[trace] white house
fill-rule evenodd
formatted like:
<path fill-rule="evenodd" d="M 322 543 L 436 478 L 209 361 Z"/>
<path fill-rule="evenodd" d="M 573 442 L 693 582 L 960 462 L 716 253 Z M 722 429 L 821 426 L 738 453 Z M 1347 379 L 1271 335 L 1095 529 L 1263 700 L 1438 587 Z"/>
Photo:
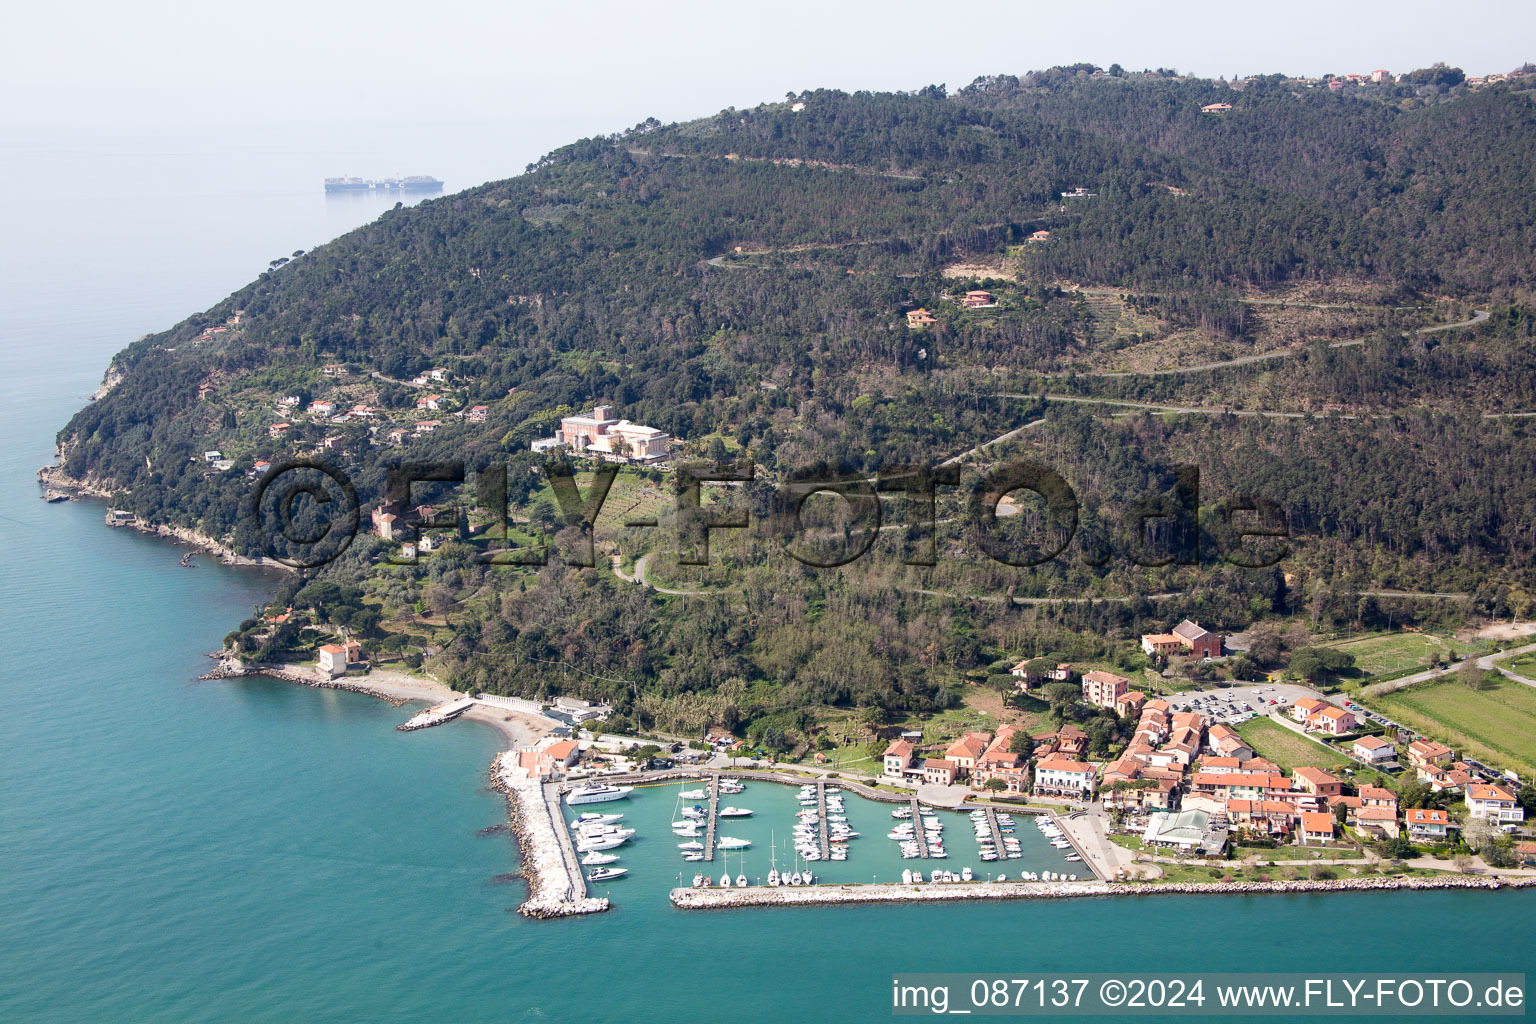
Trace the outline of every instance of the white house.
<path fill-rule="evenodd" d="M 1052 754 L 1038 762 L 1035 767 L 1033 793 L 1038 796 L 1078 799 L 1091 799 L 1095 783 L 1095 769 L 1091 764 L 1075 761 L 1058 755 Z"/>
<path fill-rule="evenodd" d="M 1355 756 L 1369 764 L 1375 764 L 1393 760 L 1395 751 L 1393 744 L 1376 736 L 1366 736 L 1355 740 L 1352 746 L 1352 751 Z"/>
<path fill-rule="evenodd" d="M 350 663 L 361 659 L 361 647 L 356 641 L 349 641 L 344 644 L 326 644 L 319 648 L 317 661 L 319 668 L 333 678 L 345 674 Z"/>
<path fill-rule="evenodd" d="M 1466 801 L 1469 817 L 1489 820 L 1501 825 L 1524 822 L 1524 809 L 1517 802 L 1514 794 L 1504 787 L 1497 785 L 1473 783 L 1466 786 Z"/>
<path fill-rule="evenodd" d="M 1448 813 L 1444 810 L 1415 808 L 1411 808 L 1405 811 L 1405 818 L 1410 837 L 1418 839 L 1443 839 L 1447 837 L 1450 824 Z"/>

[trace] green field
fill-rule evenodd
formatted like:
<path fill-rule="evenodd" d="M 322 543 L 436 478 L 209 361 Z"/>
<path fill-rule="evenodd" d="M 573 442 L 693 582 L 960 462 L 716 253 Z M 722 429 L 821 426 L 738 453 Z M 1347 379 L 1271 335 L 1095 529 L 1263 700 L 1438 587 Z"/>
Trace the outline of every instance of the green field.
<path fill-rule="evenodd" d="M 1505 679 L 1481 691 L 1472 691 L 1453 679 L 1415 686 L 1373 699 L 1371 704 L 1389 717 L 1483 761 L 1512 768 L 1524 773 L 1536 771 L 1536 689 Z"/>
<path fill-rule="evenodd" d="M 1354 656 L 1356 668 L 1367 677 L 1389 676 L 1430 665 L 1439 654 L 1449 651 L 1453 646 L 1435 636 L 1413 633 L 1385 633 L 1324 645 Z"/>
<path fill-rule="evenodd" d="M 1496 665 L 1529 678 L 1536 678 L 1536 651 L 1516 658 L 1503 658 L 1495 662 Z"/>
<path fill-rule="evenodd" d="M 1320 767 L 1326 769 L 1337 766 L 1348 766 L 1354 764 L 1348 757 L 1265 718 L 1254 718 L 1237 726 L 1237 731 L 1258 755 L 1272 761 L 1288 771 L 1304 766 Z"/>

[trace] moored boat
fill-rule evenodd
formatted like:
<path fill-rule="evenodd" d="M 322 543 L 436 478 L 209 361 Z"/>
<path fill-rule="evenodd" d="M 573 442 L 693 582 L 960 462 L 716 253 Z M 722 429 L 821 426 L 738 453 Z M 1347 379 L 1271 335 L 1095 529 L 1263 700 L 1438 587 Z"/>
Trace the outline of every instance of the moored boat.
<path fill-rule="evenodd" d="M 608 802 L 626 798 L 632 791 L 633 787 L 598 784 L 589 784 L 575 788 L 565 795 L 567 806 L 572 806 Z"/>

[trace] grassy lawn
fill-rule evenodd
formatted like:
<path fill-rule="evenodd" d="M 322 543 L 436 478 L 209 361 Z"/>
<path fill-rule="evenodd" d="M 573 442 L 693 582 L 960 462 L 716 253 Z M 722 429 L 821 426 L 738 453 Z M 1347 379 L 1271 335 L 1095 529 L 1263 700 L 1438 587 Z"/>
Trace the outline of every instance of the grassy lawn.
<path fill-rule="evenodd" d="M 1349 766 L 1354 764 L 1348 757 L 1315 741 L 1298 734 L 1266 718 L 1256 718 L 1240 724 L 1236 730 L 1253 748 L 1257 755 L 1264 757 L 1290 772 L 1301 765 L 1325 768 Z"/>
<path fill-rule="evenodd" d="M 1373 677 L 1399 674 L 1412 669 L 1428 667 L 1440 653 L 1448 651 L 1452 647 L 1439 637 L 1415 633 L 1385 633 L 1329 643 L 1325 646 L 1354 655 L 1356 668 L 1367 677 Z"/>
<path fill-rule="evenodd" d="M 1352 781 L 1357 784 L 1372 784 L 1391 787 L 1391 783 L 1382 773 L 1365 768 L 1342 753 L 1290 730 L 1266 718 L 1256 718 L 1237 726 L 1237 731 L 1254 749 L 1256 754 L 1276 763 L 1288 772 L 1293 772 L 1296 767 L 1310 766 L 1332 771 L 1347 782 Z M 1353 780 L 1341 771 L 1345 768 L 1354 768 Z"/>
<path fill-rule="evenodd" d="M 1129 834 L 1115 834 L 1108 837 L 1110 841 L 1117 845 L 1128 849 L 1137 850 L 1141 850 L 1144 846 L 1143 841 L 1140 837 Z"/>
<path fill-rule="evenodd" d="M 1536 678 L 1536 651 L 1513 659 L 1507 658 L 1500 659 L 1494 664 L 1528 678 Z"/>
<path fill-rule="evenodd" d="M 1420 685 L 1372 699 L 1371 703 L 1384 714 L 1481 760 L 1514 768 L 1524 773 L 1536 771 L 1536 689 L 1506 679 L 1479 691 L 1471 691 L 1454 679 Z"/>

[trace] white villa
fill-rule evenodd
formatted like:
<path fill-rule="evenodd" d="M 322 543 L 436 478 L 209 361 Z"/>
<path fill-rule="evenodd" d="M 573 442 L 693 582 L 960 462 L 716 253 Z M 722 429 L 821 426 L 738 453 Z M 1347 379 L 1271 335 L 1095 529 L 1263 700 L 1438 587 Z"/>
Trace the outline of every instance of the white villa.
<path fill-rule="evenodd" d="M 563 417 L 556 436 L 533 441 L 531 447 L 535 451 L 545 451 L 559 445 L 566 445 L 576 452 L 613 460 L 641 463 L 653 463 L 663 460 L 670 454 L 672 438 L 663 431 L 615 417 L 611 406 L 599 405 L 588 415 Z"/>

